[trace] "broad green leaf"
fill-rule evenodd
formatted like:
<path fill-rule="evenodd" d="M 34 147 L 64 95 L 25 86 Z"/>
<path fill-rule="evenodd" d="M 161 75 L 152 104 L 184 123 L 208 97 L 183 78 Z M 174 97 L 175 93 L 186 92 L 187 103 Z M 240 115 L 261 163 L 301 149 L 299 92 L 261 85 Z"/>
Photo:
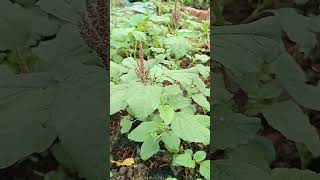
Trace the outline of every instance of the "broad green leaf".
<path fill-rule="evenodd" d="M 174 119 L 171 124 L 171 128 L 174 134 L 175 134 L 180 138 L 186 141 L 191 142 L 195 142 L 202 143 L 206 145 L 208 145 L 210 141 L 210 130 L 196 120 L 193 115 L 189 114 L 181 113 L 182 112 L 178 113 L 175 113 L 175 115 Z"/>
<path fill-rule="evenodd" d="M 122 133 L 120 134 L 124 134 L 128 132 L 129 132 L 132 126 L 132 121 L 130 121 L 130 117 L 128 116 L 126 116 L 122 118 L 120 122 L 121 128 L 120 132 Z"/>
<path fill-rule="evenodd" d="M 192 98 L 194 101 L 205 109 L 209 111 L 210 111 L 210 104 L 204 95 L 200 94 L 196 94 L 192 95 Z"/>
<path fill-rule="evenodd" d="M 165 146 L 169 151 L 174 152 L 179 152 L 180 140 L 172 131 L 168 131 L 170 132 L 164 132 L 161 137 L 161 140 L 164 142 Z"/>
<path fill-rule="evenodd" d="M 45 151 L 53 142 L 57 136 L 54 129 L 49 125 L 51 110 L 51 104 L 54 99 L 54 86 L 53 75 L 46 73 L 32 73 L 20 75 L 16 75 L 10 74 L 2 69 L 0 71 L 0 135 L 0 141 L 1 145 L 0 152 L 0 169 L 5 168 L 30 155 L 37 152 L 39 153 Z"/>
<path fill-rule="evenodd" d="M 123 65 L 129 68 L 134 69 L 135 65 L 136 67 L 136 62 L 134 58 L 130 57 L 126 58 L 124 58 L 122 62 Z"/>
<path fill-rule="evenodd" d="M 141 120 L 145 119 L 147 116 L 151 114 L 159 107 L 160 103 L 161 88 L 159 86 L 136 84 L 136 86 L 132 86 L 128 91 L 128 95 L 130 95 L 127 100 L 127 102 L 130 108 L 133 112 L 136 118 L 140 119 Z"/>
<path fill-rule="evenodd" d="M 199 172 L 200 170 L 200 174 L 206 178 L 208 180 L 210 180 L 210 160 L 206 160 L 206 161 L 201 162 Z"/>
<path fill-rule="evenodd" d="M 305 56 L 309 55 L 311 51 L 316 44 L 317 43 L 316 34 L 315 34 L 309 30 L 309 23 L 308 18 L 304 16 L 299 14 L 292 8 L 281 8 L 275 12 L 276 16 L 279 18 L 282 29 L 284 30 L 290 39 L 291 40 L 295 42 L 299 45 L 301 51 L 305 53 Z M 291 21 L 291 19 L 295 19 L 295 21 Z"/>
<path fill-rule="evenodd" d="M 138 142 L 143 142 L 147 139 L 146 138 L 150 136 L 150 134 L 154 132 L 158 129 L 158 125 L 160 125 L 156 122 L 152 121 L 153 122 L 142 122 L 139 126 L 132 130 L 128 136 L 129 139 Z"/>
<path fill-rule="evenodd" d="M 159 108 L 160 117 L 161 117 L 166 125 L 172 124 L 171 123 L 174 117 L 174 112 L 175 114 L 174 108 L 168 105 L 161 105 Z"/>
<path fill-rule="evenodd" d="M 214 171 L 213 175 L 213 179 L 222 180 L 245 180 L 243 179 L 249 180 L 253 179 L 266 180 L 270 180 L 272 179 L 269 172 L 254 165 L 248 164 L 250 163 L 241 162 L 230 160 L 215 160 L 217 161 L 213 161 L 213 165 L 212 168 Z"/>
<path fill-rule="evenodd" d="M 190 106 L 191 104 L 191 99 L 185 97 L 179 94 L 180 95 L 170 95 L 166 96 L 168 97 L 168 104 L 176 110 L 185 108 Z"/>
<path fill-rule="evenodd" d="M 81 64 L 89 59 L 95 59 L 99 58 L 95 55 L 90 53 L 90 48 L 86 45 L 79 32 L 79 28 L 75 25 L 67 24 L 60 28 L 56 38 L 52 40 L 47 41 L 40 43 L 40 45 L 32 49 L 33 53 L 38 56 L 41 60 L 33 70 L 38 72 L 38 71 L 42 72 L 51 71 L 57 72 L 66 71 L 70 71 L 70 68 L 74 69 L 74 66 Z M 98 63 L 102 60 L 97 60 Z"/>
<path fill-rule="evenodd" d="M 195 119 L 206 127 L 209 128 L 210 126 L 210 116 L 206 115 L 195 115 Z"/>
<path fill-rule="evenodd" d="M 208 55 L 202 54 L 196 54 L 195 56 L 196 60 L 200 60 L 202 63 L 206 63 L 210 58 Z"/>
<path fill-rule="evenodd" d="M 259 99 L 263 98 L 264 99 L 269 99 L 279 97 L 282 91 L 282 88 L 274 81 L 270 81 L 266 83 L 261 82 L 261 78 L 262 74 L 254 73 L 246 73 L 238 77 L 234 77 L 236 78 L 236 82 L 240 85 L 241 89 L 245 91 L 249 97 L 250 98 Z"/>
<path fill-rule="evenodd" d="M 260 127 L 260 119 L 258 118 L 250 117 L 244 116 L 246 115 L 230 112 L 225 112 L 227 113 L 223 113 L 220 117 L 214 117 L 214 125 L 212 130 L 213 136 L 213 147 L 217 149 L 235 148 L 237 145 L 249 143 L 247 142 L 251 139 L 254 138 L 256 133 Z"/>
<path fill-rule="evenodd" d="M 115 78 L 119 77 L 123 74 L 128 72 L 128 68 L 127 68 L 124 66 L 120 64 L 114 63 L 112 60 L 110 63 L 110 77 Z"/>
<path fill-rule="evenodd" d="M 39 2 L 40 8 L 47 12 L 48 13 L 53 15 L 61 19 L 62 20 L 67 21 L 72 23 L 76 22 L 80 20 L 80 16 L 79 12 L 84 12 L 85 8 L 85 0 L 74 0 L 70 1 L 60 0 L 50 1 L 52 0 L 40 0 Z"/>
<path fill-rule="evenodd" d="M 320 155 L 320 145 L 319 136 L 316 129 L 309 122 L 308 118 L 296 104 L 291 101 L 287 101 L 283 102 L 275 103 L 266 107 L 262 112 L 264 116 L 270 125 L 271 126 L 281 132 L 285 137 L 289 139 L 300 143 L 304 143 L 312 153 L 316 156 Z"/>
<path fill-rule="evenodd" d="M 163 74 L 163 70 L 161 65 L 156 66 L 158 65 L 154 66 L 150 69 L 149 76 L 154 77 L 152 78 L 157 78 L 162 76 Z"/>
<path fill-rule="evenodd" d="M 229 101 L 232 97 L 232 95 L 225 87 L 224 79 L 222 74 L 215 74 L 214 77 L 214 82 L 216 82 L 212 85 L 213 87 L 213 93 L 216 98 L 213 101 L 214 104 L 224 104 Z"/>
<path fill-rule="evenodd" d="M 127 87 L 124 85 L 112 85 L 111 83 L 110 90 L 110 115 L 112 115 L 120 111 L 121 110 L 125 109 L 127 107 L 127 103 L 126 101 L 128 93 L 128 87 Z"/>
<path fill-rule="evenodd" d="M 213 53 L 213 59 L 223 64 L 227 68 L 232 70 L 236 74 L 241 74 L 245 72 L 260 72 L 263 62 L 272 62 L 284 49 L 280 47 L 281 35 L 281 29 L 280 25 L 278 21 L 275 17 L 267 17 L 251 23 L 247 24 L 214 27 L 215 31 L 213 31 L 213 39 L 215 46 L 215 53 Z"/>
<path fill-rule="evenodd" d="M 164 71 L 164 74 L 168 77 L 174 80 L 179 81 L 182 85 L 186 86 L 191 85 L 193 81 L 197 78 L 198 78 L 198 73 L 196 68 L 189 68 L 191 69 L 175 70 L 170 70 Z"/>
<path fill-rule="evenodd" d="M 174 54 L 176 59 L 178 59 L 184 56 L 191 51 L 192 46 L 190 44 L 187 38 L 180 37 L 176 36 L 178 37 L 170 37 L 166 38 L 164 42 L 166 46 L 167 49 L 170 49 L 172 54 Z"/>
<path fill-rule="evenodd" d="M 16 48 L 21 47 L 35 45 L 42 37 L 47 36 L 51 36 L 55 34 L 58 28 L 55 22 L 50 20 L 48 15 L 36 7 L 27 9 L 22 7 L 7 0 L 0 1 L 0 50 L 7 50 Z"/>
<path fill-rule="evenodd" d="M 106 98 L 107 94 L 105 72 L 104 68 L 98 67 L 88 66 L 82 68 L 78 67 L 77 71 L 70 69 L 70 72 L 66 73 L 64 77 L 65 81 L 60 86 L 54 99 L 52 116 L 53 120 L 50 123 L 55 129 L 61 142 L 62 147 L 66 150 L 73 160 L 76 167 L 82 177 L 89 180 L 100 180 L 105 179 L 106 174 L 107 155 L 105 152 L 107 147 L 107 142 L 105 138 L 107 135 L 106 123 L 108 103 Z"/>
<path fill-rule="evenodd" d="M 254 165 L 262 169 L 269 170 L 270 170 L 270 165 L 275 159 L 275 151 L 272 142 L 267 139 L 261 137 L 257 137 L 249 141 L 248 144 L 239 145 L 238 147 L 231 150 L 227 151 L 227 156 L 231 159 L 236 160 L 240 162 L 246 162 L 250 164 Z"/>
<path fill-rule="evenodd" d="M 194 83 L 199 91 L 205 96 L 208 96 L 209 98 L 210 94 L 210 88 L 206 88 L 206 84 L 199 78 L 197 78 L 194 82 Z"/>
<path fill-rule="evenodd" d="M 164 92 L 165 94 L 174 95 L 182 94 L 182 90 L 180 89 L 179 85 L 174 84 L 174 85 L 165 86 L 164 88 Z"/>
<path fill-rule="evenodd" d="M 154 139 L 154 138 L 149 135 L 150 136 L 147 136 L 143 143 L 141 147 L 141 150 L 140 155 L 142 160 L 146 160 L 149 159 L 149 158 L 160 150 L 159 141 Z"/>
<path fill-rule="evenodd" d="M 147 39 L 147 37 L 145 33 L 144 32 L 134 31 L 133 31 L 129 34 L 133 34 L 132 35 L 136 41 L 143 42 L 145 42 Z"/>
<path fill-rule="evenodd" d="M 185 167 L 190 168 L 195 168 L 195 162 L 192 158 L 192 157 L 193 156 L 188 153 L 183 153 L 185 154 L 180 154 L 175 157 L 174 156 L 173 163 L 176 165 Z"/>
<path fill-rule="evenodd" d="M 306 79 L 304 71 L 302 69 L 294 60 L 288 53 L 283 53 L 272 65 L 274 72 L 277 76 L 277 79 L 281 84 L 287 91 L 295 101 L 301 105 L 307 108 L 315 110 L 320 110 L 320 102 L 316 97 L 320 97 L 320 85 L 316 86 L 308 85 L 305 82 Z"/>
<path fill-rule="evenodd" d="M 204 151 L 198 151 L 193 155 L 193 159 L 197 162 L 199 163 L 199 162 L 203 161 L 206 157 L 206 152 Z"/>
<path fill-rule="evenodd" d="M 210 74 L 210 67 L 202 65 L 203 64 L 197 64 L 196 67 L 201 75 L 205 78 L 208 78 Z"/>

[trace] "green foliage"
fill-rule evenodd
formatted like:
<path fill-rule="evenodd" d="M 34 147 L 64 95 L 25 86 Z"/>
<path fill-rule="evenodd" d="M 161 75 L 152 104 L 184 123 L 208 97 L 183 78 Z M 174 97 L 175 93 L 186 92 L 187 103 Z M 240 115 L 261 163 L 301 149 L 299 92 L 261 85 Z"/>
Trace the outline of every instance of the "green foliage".
<path fill-rule="evenodd" d="M 140 13 L 132 13 L 131 8 L 120 9 L 114 8 L 111 13 L 118 15 L 111 18 L 111 61 L 110 65 L 111 97 L 111 107 L 110 116 L 123 111 L 129 114 L 121 120 L 122 133 L 128 133 L 128 139 L 133 141 L 142 143 L 140 153 L 141 160 L 147 160 L 162 152 L 173 154 L 174 159 L 172 163 L 188 168 L 196 168 L 196 164 L 205 160 L 210 140 L 209 119 L 210 108 L 208 100 L 209 94 L 209 83 L 205 83 L 209 78 L 209 49 L 202 46 L 209 42 L 206 22 L 193 24 L 186 18 L 181 19 L 181 28 L 174 32 L 171 30 L 170 19 L 170 13 L 166 13 L 159 16 L 148 12 Z M 203 151 L 197 152 L 194 158 L 192 154 L 181 153 L 186 152 L 184 143 L 195 143 L 203 147 Z M 203 164 L 199 175 L 208 177 L 207 165 Z M 136 124 L 132 129 L 132 121 Z M 186 61 L 188 65 L 183 65 Z M 197 111 L 197 107 L 201 109 Z"/>
<path fill-rule="evenodd" d="M 319 26 L 319 16 L 302 14 L 298 5 L 293 8 L 282 8 L 275 10 L 268 10 L 274 14 L 256 20 L 247 24 L 233 25 L 213 26 L 213 43 L 215 44 L 213 58 L 215 62 L 213 66 L 213 73 L 216 79 L 212 89 L 215 94 L 212 108 L 214 113 L 212 130 L 213 136 L 212 142 L 214 150 L 225 150 L 225 158 L 213 161 L 213 179 L 234 180 L 242 179 L 281 180 L 288 179 L 292 180 L 299 179 L 318 179 L 319 175 L 307 170 L 280 168 L 271 169 L 270 166 L 276 157 L 273 144 L 265 138 L 257 135 L 258 130 L 263 130 L 266 123 L 278 131 L 288 139 L 295 142 L 302 156 L 319 157 L 319 134 L 315 127 L 311 125 L 307 113 L 311 110 L 320 110 L 318 98 L 320 94 L 319 85 L 307 83 L 308 79 L 300 64 L 304 63 L 295 60 L 284 45 L 284 35 L 298 46 L 298 53 L 303 54 L 302 59 L 310 56 L 317 43 L 316 36 L 320 31 Z M 232 99 L 241 89 L 248 98 L 241 107 Z M 294 1 L 301 6 L 308 1 Z M 304 167 L 306 157 L 302 157 L 302 167 Z"/>
<path fill-rule="evenodd" d="M 65 1 L 58 1 L 52 4 L 51 1 L 42 0 L 38 2 L 41 7 L 34 5 L 34 1 L 17 1 L 20 4 L 14 4 L 9 1 L 1 1 L 0 40 L 0 50 L 6 52 L 0 63 L 0 93 L 1 136 L 0 141 L 2 145 L 0 152 L 0 168 L 6 168 L 34 153 L 50 151 L 62 165 L 77 171 L 81 177 L 90 180 L 105 179 L 107 159 L 106 152 L 107 145 L 105 139 L 108 135 L 105 128 L 106 118 L 106 101 L 101 101 L 106 97 L 105 77 L 105 70 L 99 66 L 101 62 L 97 56 L 93 54 L 81 38 L 78 27 L 74 25 L 78 20 L 75 15 L 80 4 L 84 5 L 85 1 L 75 1 L 70 5 Z M 44 179 L 70 179 L 61 171 L 47 173 Z M 15 73 L 10 72 L 8 66 L 13 68 Z M 22 70 L 21 66 L 28 67 Z"/>

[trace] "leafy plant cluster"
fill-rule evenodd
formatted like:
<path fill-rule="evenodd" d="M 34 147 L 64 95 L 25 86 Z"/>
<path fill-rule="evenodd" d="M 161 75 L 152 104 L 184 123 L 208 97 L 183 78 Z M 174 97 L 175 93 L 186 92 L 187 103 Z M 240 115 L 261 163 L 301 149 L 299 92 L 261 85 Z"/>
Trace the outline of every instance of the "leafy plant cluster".
<path fill-rule="evenodd" d="M 223 152 L 223 157 L 217 157 L 212 166 L 213 178 L 218 180 L 251 179 L 279 180 L 288 179 L 292 180 L 305 179 L 319 179 L 320 175 L 312 171 L 306 169 L 307 164 L 311 159 L 319 157 L 320 151 L 319 131 L 310 123 L 308 113 L 320 110 L 319 98 L 320 92 L 318 80 L 314 81 L 305 72 L 302 65 L 308 58 L 315 48 L 319 46 L 317 35 L 320 31 L 320 15 L 308 14 L 301 10 L 301 6 L 308 2 L 295 0 L 295 7 L 287 8 L 258 10 L 248 24 L 213 26 L 213 63 L 212 67 L 214 82 L 212 89 L 214 95 L 213 108 L 212 146 L 215 153 Z M 283 167 L 277 168 L 271 168 L 271 164 L 276 158 L 276 151 L 270 139 L 256 134 L 267 128 L 272 128 L 294 143 L 300 157 L 301 167 L 297 169 Z M 287 39 L 294 44 L 302 61 L 297 61 L 297 57 L 292 55 L 284 39 Z M 271 2 L 267 0 L 263 0 L 260 5 L 263 6 Z M 221 15 L 220 11 L 216 13 L 217 17 Z M 251 20 L 263 16 L 254 21 Z"/>
<path fill-rule="evenodd" d="M 111 99 L 110 115 L 121 114 L 121 134 L 128 134 L 128 139 L 141 145 L 140 152 L 140 158 L 145 161 L 162 152 L 173 155 L 172 165 L 198 170 L 201 175 L 207 179 L 210 179 L 210 162 L 207 157 L 208 147 L 210 140 L 210 119 L 209 115 L 210 111 L 209 99 L 210 95 L 209 79 L 209 22 L 199 23 L 193 21 L 190 16 L 179 11 L 177 0 L 174 5 L 170 4 L 171 12 L 167 13 L 157 12 L 160 14 L 145 12 L 143 13 L 136 13 L 129 8 L 112 8 L 111 17 L 111 50 L 110 77 L 111 85 L 110 89 Z M 154 2 L 150 1 L 144 5 L 149 8 Z M 197 146 L 201 147 L 199 151 L 192 148 Z"/>
<path fill-rule="evenodd" d="M 80 19 L 80 12 L 85 12 L 87 4 L 85 0 L 72 1 L 56 0 L 23 0 L 1 0 L 0 5 L 0 118 L 0 168 L 6 168 L 30 158 L 36 161 L 32 154 L 38 153 L 44 157 L 50 152 L 62 166 L 49 172 L 38 172 L 46 179 L 72 179 L 81 177 L 90 180 L 106 179 L 107 175 L 107 144 L 106 140 L 107 134 L 106 128 L 107 108 L 107 100 L 103 101 L 107 96 L 105 69 L 102 66 L 102 60 L 86 44 L 80 34 L 78 23 Z M 74 170 L 80 176 L 68 177 L 67 172 L 73 174 Z M 107 6 L 106 1 L 99 1 L 103 6 Z"/>

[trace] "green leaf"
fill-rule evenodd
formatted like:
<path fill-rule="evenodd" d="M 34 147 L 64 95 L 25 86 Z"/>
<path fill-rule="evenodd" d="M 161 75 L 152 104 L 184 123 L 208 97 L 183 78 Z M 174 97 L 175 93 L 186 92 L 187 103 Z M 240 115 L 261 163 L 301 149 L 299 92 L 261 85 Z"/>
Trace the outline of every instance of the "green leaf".
<path fill-rule="evenodd" d="M 43 42 L 38 46 L 32 49 L 32 52 L 39 57 L 42 61 L 38 63 L 34 70 L 34 71 L 47 72 L 47 71 L 54 72 L 59 72 L 70 71 L 70 69 L 76 69 L 73 67 L 81 64 L 89 59 L 94 59 L 98 57 L 90 53 L 90 49 L 85 43 L 79 32 L 79 28 L 77 26 L 70 24 L 66 24 L 60 28 L 56 38 L 55 39 Z M 98 60 L 99 63 L 102 60 Z"/>
<path fill-rule="evenodd" d="M 130 121 L 130 117 L 128 116 L 126 116 L 122 118 L 120 122 L 121 128 L 120 132 L 122 133 L 120 134 L 124 134 L 128 132 L 129 132 L 132 126 L 132 121 Z"/>
<path fill-rule="evenodd" d="M 284 53 L 271 65 L 277 77 L 277 79 L 295 101 L 301 105 L 307 108 L 315 110 L 320 110 L 320 102 L 316 97 L 320 97 L 320 85 L 316 86 L 307 85 L 305 82 L 306 77 L 304 72 L 302 69 L 288 53 Z"/>
<path fill-rule="evenodd" d="M 35 7 L 26 9 L 16 4 L 14 4 L 9 1 L 5 0 L 0 2 L 0 50 L 7 50 L 27 46 L 34 45 L 44 36 L 51 36 L 55 34 L 58 28 L 57 24 L 50 20 L 48 15 L 43 12 L 38 8 Z"/>
<path fill-rule="evenodd" d="M 136 117 L 141 120 L 145 119 L 147 116 L 151 114 L 159 107 L 160 103 L 160 97 L 162 90 L 159 86 L 146 85 L 146 86 L 142 84 L 136 84 L 136 86 L 132 86 L 128 91 L 129 96 L 127 100 L 127 102 L 130 108 Z"/>
<path fill-rule="evenodd" d="M 260 71 L 264 62 L 271 62 L 278 57 L 279 54 L 284 51 L 282 47 L 280 47 L 281 36 L 282 34 L 280 25 L 278 21 L 275 17 L 267 17 L 248 24 L 235 25 L 229 26 L 222 26 L 214 27 L 215 31 L 213 33 L 213 41 L 215 44 L 215 52 L 213 55 L 212 59 L 221 63 L 227 68 L 232 70 L 236 74 L 240 74 L 246 72 L 260 72 Z"/>
<path fill-rule="evenodd" d="M 195 56 L 196 60 L 200 60 L 202 63 L 206 63 L 210 58 L 208 55 L 202 54 L 196 54 Z"/>
<path fill-rule="evenodd" d="M 210 140 L 210 130 L 204 126 L 195 119 L 193 115 L 189 114 L 182 113 L 180 112 L 181 113 L 176 113 L 174 119 L 171 124 L 171 128 L 174 134 L 175 134 L 180 138 L 186 141 L 191 142 L 196 142 L 205 144 L 205 145 L 209 144 Z"/>
<path fill-rule="evenodd" d="M 0 152 L 0 169 L 10 166 L 29 155 L 37 152 L 39 153 L 45 151 L 53 142 L 57 136 L 55 131 L 52 127 L 48 125 L 50 118 L 50 110 L 51 104 L 54 99 L 53 75 L 46 73 L 32 73 L 21 75 L 16 75 L 10 74 L 2 69 L 0 71 L 0 129 L 0 141 L 1 145 Z M 29 104 L 26 106 L 26 101 Z"/>
<path fill-rule="evenodd" d="M 67 21 L 72 23 L 77 21 L 80 20 L 80 14 L 77 12 L 84 12 L 85 8 L 85 0 L 70 1 L 60 0 L 53 1 L 49 0 L 40 0 L 39 2 L 40 8 L 47 12 L 48 13 L 53 15 L 61 19 L 62 20 Z"/>
<path fill-rule="evenodd" d="M 272 143 L 270 140 L 257 136 L 257 137 L 249 141 L 248 144 L 239 145 L 237 148 L 227 151 L 227 157 L 228 157 L 239 162 L 246 162 L 262 169 L 269 170 L 270 170 L 270 165 L 275 159 L 275 151 Z"/>
<path fill-rule="evenodd" d="M 154 138 L 149 135 L 150 136 L 147 136 L 143 143 L 141 147 L 141 151 L 140 155 L 142 160 L 146 160 L 149 159 L 149 158 L 160 150 L 159 141 L 154 139 Z"/>
<path fill-rule="evenodd" d="M 197 162 L 199 163 L 199 162 L 203 161 L 206 157 L 206 152 L 204 151 L 198 151 L 193 155 L 193 159 Z"/>
<path fill-rule="evenodd" d="M 282 29 L 284 30 L 290 39 L 298 44 L 301 50 L 301 51 L 305 53 L 305 56 L 310 55 L 311 51 L 316 44 L 317 43 L 316 34 L 315 34 L 309 30 L 309 22 L 307 17 L 300 15 L 292 8 L 281 8 L 275 12 L 276 16 L 279 18 Z M 295 19 L 295 22 L 290 20 Z"/>
<path fill-rule="evenodd" d="M 291 101 L 286 101 L 284 102 L 275 103 L 269 106 L 265 107 L 262 112 L 264 116 L 267 120 L 270 125 L 274 128 L 281 132 L 285 137 L 289 139 L 300 143 L 304 143 L 312 153 L 316 156 L 320 155 L 320 145 L 319 136 L 316 129 L 309 122 L 308 118 L 302 111 L 298 106 Z"/>
<path fill-rule="evenodd" d="M 237 145 L 249 143 L 247 142 L 251 139 L 254 138 L 256 133 L 260 127 L 260 118 L 248 117 L 244 115 L 231 112 L 226 112 L 221 115 L 221 117 L 214 117 L 214 125 L 212 130 L 213 136 L 213 143 L 214 141 L 213 147 L 217 149 L 235 148 Z"/>
<path fill-rule="evenodd" d="M 180 95 L 182 94 L 182 90 L 180 89 L 179 85 L 175 84 L 173 85 L 165 86 L 164 89 L 164 93 L 168 95 Z"/>
<path fill-rule="evenodd" d="M 170 107 L 172 106 L 166 105 L 161 105 L 159 108 L 160 117 L 165 121 L 163 122 L 167 125 L 170 125 L 174 117 L 174 112 L 175 114 L 174 108 Z"/>
<path fill-rule="evenodd" d="M 172 52 L 174 54 L 176 59 L 178 59 L 184 56 L 191 51 L 192 46 L 190 44 L 188 40 L 188 39 L 181 37 L 169 37 L 165 39 L 164 42 L 166 46 L 166 48 L 171 50 L 171 54 Z"/>
<path fill-rule="evenodd" d="M 50 122 L 55 129 L 61 142 L 61 144 L 71 157 L 75 163 L 76 168 L 82 177 L 89 180 L 95 179 L 100 180 L 105 179 L 107 170 L 107 154 L 105 153 L 107 146 L 107 142 L 105 138 L 107 136 L 106 121 L 108 104 L 105 99 L 107 94 L 105 73 L 104 69 L 100 67 L 87 66 L 82 68 L 78 67 L 77 71 L 70 69 L 70 72 L 66 73 L 64 77 L 65 81 L 61 83 L 54 100 L 53 107 L 52 117 L 54 120 Z"/>
<path fill-rule="evenodd" d="M 206 178 L 208 180 L 210 180 L 210 160 L 206 160 L 206 161 L 201 162 L 199 172 L 200 170 L 200 174 Z"/>
<path fill-rule="evenodd" d="M 272 81 L 270 81 L 266 83 L 262 83 L 261 80 L 261 74 L 251 73 L 246 73 L 239 76 L 241 77 L 236 77 L 236 80 L 239 84 L 241 88 L 242 89 L 248 94 L 249 98 L 261 99 L 261 98 L 265 99 L 269 99 L 279 97 L 282 91 L 282 89 L 276 82 Z"/>
<path fill-rule="evenodd" d="M 168 102 L 167 103 L 176 110 L 185 108 L 190 106 L 191 104 L 191 99 L 185 97 L 180 94 L 178 95 L 169 95 L 167 96 L 168 100 Z"/>
<path fill-rule="evenodd" d="M 202 107 L 203 107 L 207 110 L 210 111 L 210 104 L 204 95 L 200 94 L 194 94 L 193 96 L 192 94 L 192 99 L 198 104 Z"/>
<path fill-rule="evenodd" d="M 216 82 L 211 86 L 213 86 L 213 90 L 216 97 L 216 99 L 212 102 L 215 104 L 224 104 L 229 101 L 232 97 L 233 96 L 225 87 L 224 79 L 222 74 L 215 74 L 214 81 Z"/>
<path fill-rule="evenodd" d="M 110 61 L 110 77 L 115 78 L 119 77 L 123 74 L 128 72 L 128 68 L 127 68 L 124 66 L 120 64 L 115 63 L 112 61 Z"/>
<path fill-rule="evenodd" d="M 175 70 L 168 70 L 164 71 L 164 74 L 168 77 L 174 80 L 179 81 L 182 85 L 186 86 L 191 85 L 194 80 L 198 78 L 198 73 L 196 68 L 189 68 L 191 69 Z"/>
<path fill-rule="evenodd" d="M 183 153 L 185 154 L 180 154 L 175 157 L 174 156 L 173 163 L 176 164 L 174 165 L 181 166 L 189 168 L 195 168 L 195 162 L 192 158 L 192 155 L 188 153 Z"/>
<path fill-rule="evenodd" d="M 266 180 L 271 180 L 270 174 L 269 172 L 248 163 L 235 161 L 231 160 L 217 160 L 213 162 L 212 170 L 213 169 L 215 170 L 213 174 L 213 179 L 222 180 L 245 180 L 243 179 L 249 180 L 253 179 Z"/>
<path fill-rule="evenodd" d="M 110 115 L 112 115 L 121 110 L 125 109 L 127 106 L 127 101 L 126 103 L 127 95 L 128 87 L 127 87 L 123 85 L 112 85 L 111 83 L 110 88 L 110 94 L 111 92 L 110 99 Z"/>
<path fill-rule="evenodd" d="M 170 132 L 164 132 L 161 137 L 161 139 L 164 143 L 166 148 L 171 152 L 179 152 L 180 140 L 172 131 L 168 131 Z"/>
<path fill-rule="evenodd" d="M 209 77 L 210 73 L 210 67 L 202 65 L 203 64 L 197 64 L 196 67 L 201 75 L 205 78 L 207 79 Z"/>
<path fill-rule="evenodd" d="M 145 42 L 147 39 L 147 37 L 145 33 L 143 32 L 135 31 L 133 31 L 128 34 L 132 34 L 132 35 L 136 41 L 143 42 Z"/>
<path fill-rule="evenodd" d="M 149 137 L 151 133 L 155 132 L 158 128 L 159 123 L 153 121 L 151 122 L 143 122 L 137 127 L 133 130 L 132 130 L 128 136 L 129 139 L 138 142 L 143 142 L 145 141 L 147 137 Z"/>
<path fill-rule="evenodd" d="M 206 127 L 209 128 L 210 126 L 210 116 L 206 115 L 195 115 L 195 119 Z"/>

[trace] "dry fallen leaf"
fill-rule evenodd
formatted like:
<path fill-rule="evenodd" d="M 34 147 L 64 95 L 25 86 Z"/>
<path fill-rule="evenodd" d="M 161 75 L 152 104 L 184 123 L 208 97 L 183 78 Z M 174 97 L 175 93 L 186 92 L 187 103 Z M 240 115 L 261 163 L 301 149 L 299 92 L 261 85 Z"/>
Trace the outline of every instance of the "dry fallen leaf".
<path fill-rule="evenodd" d="M 131 166 L 135 163 L 133 158 L 129 158 L 125 159 L 123 162 L 119 162 L 111 160 L 111 163 L 114 164 L 119 167 L 120 166 Z"/>

